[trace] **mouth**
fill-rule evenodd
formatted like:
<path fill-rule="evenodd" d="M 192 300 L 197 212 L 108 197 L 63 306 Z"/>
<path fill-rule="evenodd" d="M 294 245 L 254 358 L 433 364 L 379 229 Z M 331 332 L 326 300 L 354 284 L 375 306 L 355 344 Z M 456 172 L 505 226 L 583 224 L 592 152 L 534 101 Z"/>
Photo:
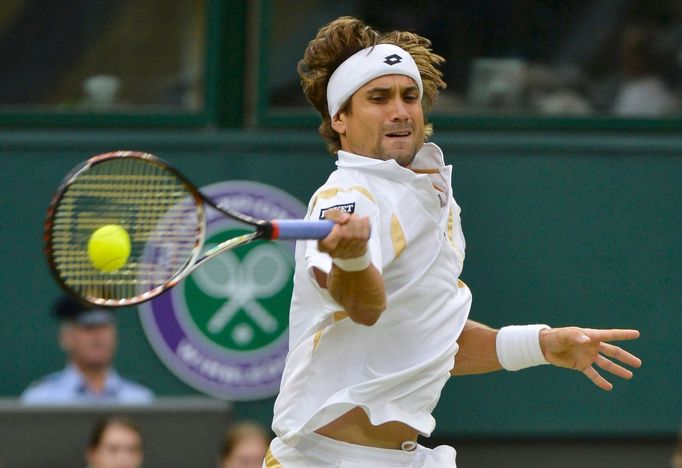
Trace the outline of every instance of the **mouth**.
<path fill-rule="evenodd" d="M 412 131 L 410 130 L 401 130 L 399 131 L 394 131 L 387 133 L 385 133 L 385 136 L 391 138 L 403 138 L 408 137 L 412 135 Z"/>

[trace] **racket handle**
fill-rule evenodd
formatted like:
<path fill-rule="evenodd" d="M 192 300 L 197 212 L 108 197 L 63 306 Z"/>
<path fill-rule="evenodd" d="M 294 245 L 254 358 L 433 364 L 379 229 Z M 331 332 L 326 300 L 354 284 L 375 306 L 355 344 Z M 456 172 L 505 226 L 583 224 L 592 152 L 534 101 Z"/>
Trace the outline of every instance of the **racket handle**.
<path fill-rule="evenodd" d="M 335 223 L 327 220 L 315 221 L 293 220 L 271 220 L 272 230 L 272 234 L 271 239 L 322 239 L 330 233 Z"/>

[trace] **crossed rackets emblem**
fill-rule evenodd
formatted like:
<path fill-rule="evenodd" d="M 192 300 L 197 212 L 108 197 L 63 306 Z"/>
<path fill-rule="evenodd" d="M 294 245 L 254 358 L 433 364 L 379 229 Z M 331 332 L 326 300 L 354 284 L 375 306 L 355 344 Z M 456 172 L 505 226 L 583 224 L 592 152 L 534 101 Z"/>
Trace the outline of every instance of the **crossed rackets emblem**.
<path fill-rule="evenodd" d="M 243 310 L 253 323 L 266 333 L 274 333 L 279 327 L 278 319 L 261 305 L 260 300 L 274 296 L 287 284 L 292 268 L 279 247 L 271 244 L 263 244 L 253 247 L 241 260 L 232 250 L 222 253 L 194 272 L 192 276 L 198 288 L 206 295 L 218 299 L 226 300 L 208 321 L 207 328 L 210 333 L 217 334 L 223 331 L 234 318 L 240 310 Z M 253 330 L 246 322 L 233 327 L 232 336 L 235 341 L 242 344 L 250 341 L 253 336 Z"/>

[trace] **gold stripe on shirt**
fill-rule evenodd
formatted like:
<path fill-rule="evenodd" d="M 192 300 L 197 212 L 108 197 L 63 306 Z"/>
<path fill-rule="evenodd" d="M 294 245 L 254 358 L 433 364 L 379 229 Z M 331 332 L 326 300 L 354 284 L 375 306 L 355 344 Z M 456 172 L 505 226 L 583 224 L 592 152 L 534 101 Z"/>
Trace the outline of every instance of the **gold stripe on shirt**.
<path fill-rule="evenodd" d="M 394 213 L 391 219 L 390 232 L 395 255 L 396 258 L 402 253 L 406 246 L 406 238 L 404 232 L 400 223 L 397 217 Z"/>
<path fill-rule="evenodd" d="M 458 278 L 457 283 L 458 288 L 464 288 L 468 287 L 460 278 L 459 280 Z"/>
<path fill-rule="evenodd" d="M 266 468 L 282 468 L 282 464 L 272 455 L 270 448 L 269 447 L 266 453 L 264 463 Z"/>
<path fill-rule="evenodd" d="M 348 313 L 344 311 L 338 311 L 333 313 L 333 319 L 335 323 L 340 321 L 346 318 L 348 318 Z"/>
<path fill-rule="evenodd" d="M 450 209 L 448 220 L 447 234 L 450 244 L 454 245 L 454 241 L 453 237 L 454 233 L 454 218 L 452 209 Z"/>
<path fill-rule="evenodd" d="M 317 331 L 314 336 L 313 343 L 313 352 L 315 351 L 318 345 L 324 331 L 324 328 Z"/>
<path fill-rule="evenodd" d="M 439 174 L 442 170 L 438 168 L 428 168 L 420 169 L 410 168 L 414 173 L 421 174 Z"/>
<path fill-rule="evenodd" d="M 331 198 L 335 196 L 339 193 L 344 193 L 354 191 L 358 192 L 368 198 L 371 202 L 377 204 L 372 194 L 365 188 L 361 186 L 353 186 L 347 189 L 337 188 L 332 188 L 326 189 L 321 191 L 317 194 L 315 202 L 319 199 L 326 199 Z"/>
<path fill-rule="evenodd" d="M 314 334 L 313 341 L 313 352 L 315 352 L 318 346 L 322 336 L 325 330 L 331 326 L 331 325 L 323 328 L 319 330 Z M 348 313 L 344 311 L 335 311 L 332 316 L 334 324 L 335 323 L 348 318 Z"/>

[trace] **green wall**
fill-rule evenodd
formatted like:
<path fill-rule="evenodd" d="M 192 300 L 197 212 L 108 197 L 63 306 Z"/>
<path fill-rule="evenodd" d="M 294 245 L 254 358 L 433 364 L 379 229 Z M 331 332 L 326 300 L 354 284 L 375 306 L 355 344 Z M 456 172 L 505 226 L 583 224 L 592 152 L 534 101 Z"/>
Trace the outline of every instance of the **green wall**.
<path fill-rule="evenodd" d="M 513 323 L 545 322 L 557 326 L 573 324 L 598 327 L 630 327 L 642 330 L 642 339 L 627 346 L 645 361 L 632 382 L 617 382 L 612 393 L 601 392 L 579 373 L 545 367 L 510 373 L 454 378 L 448 383 L 435 413 L 439 424 L 435 436 L 668 436 L 674 434 L 682 420 L 680 331 L 682 327 L 682 255 L 679 246 L 682 235 L 682 138 L 670 135 L 597 134 L 593 133 L 543 134 L 453 132 L 436 134 L 434 140 L 444 148 L 448 162 L 454 165 L 454 191 L 460 206 L 468 253 L 463 277 L 474 293 L 472 318 L 496 326 Z M 42 221 L 48 202 L 61 177 L 74 165 L 93 154 L 122 148 L 153 152 L 171 161 L 198 185 L 232 179 L 254 180 L 281 187 L 304 201 L 335 167 L 315 132 L 129 131 L 35 131 L 0 132 L 0 174 L 3 220 L 0 229 L 2 303 L 0 313 L 0 396 L 16 397 L 29 382 L 64 365 L 55 338 L 55 324 L 48 315 L 49 304 L 58 292 L 42 257 Z M 195 393 L 168 372 L 154 354 L 141 329 L 136 309 L 120 311 L 121 334 L 117 365 L 124 375 L 145 383 L 161 395 L 186 395 Z M 236 404 L 236 415 L 269 422 L 273 400 Z"/>

